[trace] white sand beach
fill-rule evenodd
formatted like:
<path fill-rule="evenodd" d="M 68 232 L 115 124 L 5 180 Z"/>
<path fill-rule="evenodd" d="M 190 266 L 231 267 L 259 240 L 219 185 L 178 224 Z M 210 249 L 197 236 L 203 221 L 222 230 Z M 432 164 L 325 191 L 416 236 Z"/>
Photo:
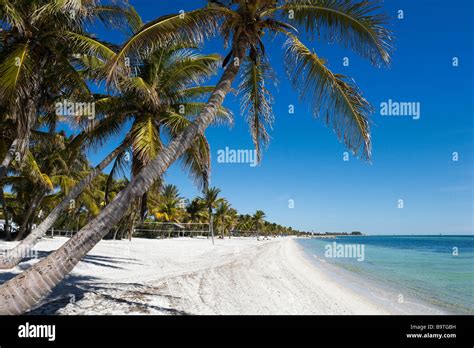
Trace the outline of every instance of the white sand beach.
<path fill-rule="evenodd" d="M 209 239 L 187 238 L 156 240 L 136 238 L 131 241 L 101 241 L 76 267 L 73 271 L 32 314 L 247 314 L 391 314 L 387 310 L 329 278 L 311 262 L 306 257 L 292 238 L 278 238 L 259 242 L 254 238 L 217 239 L 214 247 Z M 59 247 L 67 238 L 42 239 L 38 246 L 40 256 Z M 0 278 L 2 282 L 34 263 L 34 259 L 22 263 L 14 270 L 0 272 Z M 15 243 L 8 243 L 9 248 Z"/>

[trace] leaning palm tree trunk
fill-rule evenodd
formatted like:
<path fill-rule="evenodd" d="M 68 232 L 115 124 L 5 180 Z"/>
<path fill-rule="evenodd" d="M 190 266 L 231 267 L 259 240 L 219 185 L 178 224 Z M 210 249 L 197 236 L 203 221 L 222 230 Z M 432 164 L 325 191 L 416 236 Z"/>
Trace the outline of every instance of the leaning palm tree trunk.
<path fill-rule="evenodd" d="M 39 191 L 34 197 L 28 208 L 23 216 L 23 220 L 19 230 L 18 234 L 15 238 L 16 241 L 23 239 L 24 236 L 28 229 L 28 226 L 33 215 L 36 210 L 37 206 L 40 204 L 43 199 L 44 195 L 44 191 Z"/>
<path fill-rule="evenodd" d="M 14 156 L 17 149 L 18 140 L 16 139 L 15 139 L 10 146 L 10 147 L 5 156 L 0 166 L 0 179 L 4 178 L 7 174 L 8 168 L 13 160 Z"/>
<path fill-rule="evenodd" d="M 76 185 L 50 213 L 40 225 L 14 248 L 6 252 L 4 256 L 0 260 L 0 269 L 6 269 L 15 267 L 29 252 L 54 224 L 64 210 L 68 208 L 71 201 L 77 198 L 84 190 L 102 171 L 106 167 L 125 149 L 126 144 L 123 144 L 115 149 L 82 180 Z"/>
<path fill-rule="evenodd" d="M 60 248 L 19 275 L 1 285 L 0 290 L 0 315 L 9 314 L 21 314 L 31 309 L 71 272 L 75 266 L 108 232 L 121 218 L 127 210 L 131 202 L 148 190 L 157 178 L 161 177 L 169 166 L 190 147 L 198 134 L 203 134 L 205 130 L 213 121 L 239 70 L 240 64 L 230 64 L 226 69 L 211 95 L 208 102 L 201 112 L 197 119 L 178 136 L 134 178 L 96 218 L 89 223 Z M 240 63 L 245 52 L 245 42 L 239 42 L 236 58 Z"/>
<path fill-rule="evenodd" d="M 0 202 L 2 205 L 4 216 L 5 221 L 4 226 L 5 238 L 8 242 L 9 241 L 11 237 L 9 220 L 9 216 L 8 209 L 4 193 L 3 187 L 0 187 Z"/>

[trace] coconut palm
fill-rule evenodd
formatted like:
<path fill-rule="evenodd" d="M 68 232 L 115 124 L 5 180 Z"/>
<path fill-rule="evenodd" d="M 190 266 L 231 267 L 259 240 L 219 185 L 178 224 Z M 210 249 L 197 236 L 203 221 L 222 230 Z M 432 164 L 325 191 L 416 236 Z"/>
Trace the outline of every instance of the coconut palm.
<path fill-rule="evenodd" d="M 365 158 L 370 157 L 370 137 L 368 119 L 370 106 L 353 85 L 343 76 L 330 71 L 323 60 L 315 52 L 304 45 L 302 33 L 311 35 L 317 33 L 332 42 L 336 40 L 377 65 L 389 63 L 391 34 L 384 28 L 385 17 L 376 13 L 379 8 L 369 1 L 360 2 L 331 0 L 291 0 L 287 1 L 263 0 L 223 0 L 222 2 L 212 1 L 208 7 L 187 13 L 162 17 L 147 24 L 129 40 L 111 62 L 109 81 L 113 83 L 126 67 L 124 58 L 132 52 L 143 52 L 171 41 L 197 41 L 214 32 L 220 32 L 230 46 L 230 51 L 225 62 L 225 71 L 211 94 L 207 103 L 195 120 L 173 140 L 131 180 L 130 184 L 94 219 L 59 249 L 27 270 L 19 277 L 13 278 L 0 287 L 0 314 L 22 313 L 30 308 L 64 278 L 88 251 L 96 245 L 121 218 L 133 200 L 141 196 L 167 169 L 175 160 L 181 156 L 215 119 L 217 113 L 240 70 L 247 73 L 242 78 L 241 90 L 244 94 L 242 98 L 251 102 L 246 110 L 254 142 L 260 154 L 260 144 L 265 144 L 267 140 L 266 126 L 271 122 L 270 101 L 264 82 L 269 73 L 263 38 L 266 33 L 286 36 L 285 53 L 285 63 L 292 82 L 304 98 L 309 99 L 316 115 L 322 115 L 328 124 L 334 128 L 338 136 L 351 151 Z"/>
<path fill-rule="evenodd" d="M 78 100 L 87 100 L 93 98 L 84 80 L 96 73 L 90 63 L 111 58 L 112 51 L 103 43 L 92 38 L 83 28 L 98 19 L 108 26 L 133 31 L 140 25 L 141 21 L 133 8 L 120 1 L 112 5 L 101 5 L 99 1 L 85 1 L 79 2 L 68 0 L 64 1 L 4 1 L 0 3 L 0 76 L 0 89 L 2 117 L 14 125 L 14 131 L 9 133 L 9 151 L 0 151 L 0 156 L 5 156 L 0 169 L 0 178 L 6 175 L 7 169 L 14 158 L 28 161 L 28 150 L 30 135 L 33 129 L 41 124 L 46 124 L 50 130 L 54 129 L 59 116 L 54 110 L 55 102 L 62 98 L 72 98 Z M 21 256 L 35 244 L 54 223 L 70 202 L 78 196 L 92 180 L 122 149 L 117 149 L 92 171 L 91 175 L 81 181 L 33 233 L 0 261 L 0 268 L 11 268 L 21 260 Z M 31 212 L 37 204 L 31 204 Z"/>
<path fill-rule="evenodd" d="M 261 210 L 257 210 L 255 214 L 254 214 L 252 218 L 253 226 L 255 229 L 257 234 L 257 238 L 258 238 L 263 226 L 264 226 L 265 220 L 265 213 Z"/>
<path fill-rule="evenodd" d="M 129 155 L 125 148 L 131 147 L 132 176 L 157 155 L 162 146 L 161 133 L 167 133 L 171 138 L 178 135 L 190 122 L 203 106 L 201 99 L 213 88 L 209 86 L 195 86 L 209 77 L 214 73 L 220 58 L 216 55 L 199 55 L 191 48 L 173 45 L 154 51 L 140 66 L 140 73 L 132 77 L 125 77 L 121 83 L 123 94 L 115 96 L 96 96 L 96 110 L 99 114 L 94 121 L 94 128 L 90 130 L 85 123 L 86 131 L 77 136 L 70 146 L 77 149 L 83 146 L 100 144 L 111 135 L 132 119 L 133 125 L 122 144 L 115 149 L 82 180 L 68 190 L 68 194 L 30 235 L 0 259 L 0 268 L 13 268 L 21 259 L 54 224 L 61 214 L 94 179 L 98 174 L 114 160 L 115 162 L 105 188 L 105 199 L 108 203 L 109 186 L 118 171 L 122 170 Z M 196 182 L 200 184 L 207 178 L 210 167 L 209 145 L 205 137 L 201 134 L 181 158 L 184 166 L 190 173 Z M 140 220 L 144 220 L 147 207 L 146 192 L 133 204 L 140 208 Z M 226 108 L 221 108 L 216 119 L 217 123 L 232 122 L 231 113 Z M 137 209 L 130 209 L 124 218 L 127 223 L 130 237 Z M 95 60 L 96 72 L 100 72 L 104 65 L 103 61 Z M 115 54 L 109 49 L 108 58 Z"/>
<path fill-rule="evenodd" d="M 195 198 L 186 206 L 186 210 L 188 218 L 189 218 L 189 222 L 196 223 L 201 223 L 207 220 L 208 215 L 206 206 L 205 205 L 201 198 Z"/>
<path fill-rule="evenodd" d="M 82 78 L 82 74 L 74 67 L 85 57 L 80 54 L 88 55 L 92 51 L 98 53 L 104 51 L 101 43 L 88 35 L 84 29 L 87 25 L 99 20 L 109 27 L 128 28 L 133 31 L 142 24 L 134 9 L 121 0 L 111 5 L 101 5 L 99 1 L 93 0 L 82 1 L 68 0 L 61 1 L 29 0 L 6 1 L 0 1 L 0 108 L 16 123 L 15 137 L 3 159 L 0 169 L 0 178 L 5 175 L 15 153 L 19 153 L 21 158 L 25 157 L 31 131 L 35 127 L 39 113 L 48 113 L 50 106 L 47 102 L 51 95 L 60 94 L 64 97 L 75 97 L 86 98 L 92 96 Z"/>
<path fill-rule="evenodd" d="M 185 211 L 181 205 L 184 199 L 180 194 L 177 187 L 174 185 L 169 184 L 164 186 L 161 194 L 158 206 L 154 209 L 151 210 L 157 220 L 168 223 L 165 228 L 168 230 L 168 238 L 170 238 L 173 227 L 172 223 L 180 223 L 185 216 Z"/>
<path fill-rule="evenodd" d="M 31 231 L 31 227 L 36 217 L 35 211 L 41 211 L 41 217 L 44 213 L 41 202 L 46 201 L 49 205 L 52 201 L 58 203 L 57 198 L 63 196 L 80 180 L 89 173 L 89 164 L 84 153 L 68 146 L 74 141 L 65 138 L 63 133 L 52 136 L 48 134 L 39 136 L 40 132 L 33 133 L 34 145 L 27 150 L 27 156 L 22 165 L 14 161 L 10 176 L 0 181 L 1 185 L 11 183 L 12 192 L 16 192 L 18 201 L 25 202 L 25 210 L 19 216 L 21 217 L 19 233 L 15 236 L 17 240 L 22 239 L 24 235 L 28 235 Z M 86 199 L 86 192 L 80 200 Z M 5 262 L 5 257 L 0 260 Z"/>
<path fill-rule="evenodd" d="M 226 227 L 228 232 L 229 238 L 230 239 L 232 234 L 234 230 L 237 225 L 238 221 L 238 212 L 236 209 L 232 208 L 230 208 L 228 213 L 227 216 L 226 223 Z"/>
<path fill-rule="evenodd" d="M 216 225 L 220 228 L 221 234 L 221 238 L 224 239 L 224 234 L 228 227 L 228 223 L 230 218 L 231 212 L 231 208 L 232 210 L 230 203 L 224 199 L 220 199 L 222 200 L 217 204 L 216 209 L 215 216 L 217 224 Z"/>
<path fill-rule="evenodd" d="M 163 146 L 162 137 L 163 133 L 173 139 L 191 123 L 205 105 L 202 99 L 213 90 L 214 86 L 198 86 L 214 74 L 220 61 L 220 57 L 214 54 L 208 55 L 199 54 L 191 47 L 184 45 L 170 44 L 158 49 L 141 61 L 133 76 L 123 79 L 119 87 L 123 91 L 120 96 L 112 97 L 108 96 L 98 101 L 98 106 L 116 114 L 125 121 L 132 119 L 133 124 L 130 133 L 131 151 L 132 155 L 131 176 L 135 175 L 154 158 L 158 155 Z M 201 188 L 209 175 L 210 165 L 209 145 L 204 135 L 199 135 L 190 147 L 180 158 L 184 167 Z M 215 121 L 219 124 L 232 122 L 232 113 L 221 106 Z M 146 192 L 140 197 L 141 215 L 141 220 L 145 219 L 146 203 Z"/>
<path fill-rule="evenodd" d="M 83 166 L 85 157 L 81 151 L 90 144 L 97 141 L 96 134 L 102 136 L 105 130 L 110 131 L 110 125 L 108 119 L 100 122 L 92 132 L 88 132 L 84 131 L 69 141 L 69 143 L 62 148 L 57 146 L 49 152 L 53 154 L 52 159 L 49 159 L 50 162 L 58 161 L 67 172 L 59 173 L 55 173 L 51 180 L 55 187 L 59 187 L 61 196 L 57 192 L 54 196 L 63 198 L 60 200 L 55 200 L 56 204 L 43 221 L 30 233 L 23 240 L 24 228 L 20 228 L 20 232 L 17 236 L 17 240 L 22 239 L 20 243 L 12 249 L 4 253 L 0 259 L 0 269 L 5 269 L 14 267 L 20 262 L 23 256 L 27 254 L 55 223 L 64 211 L 68 209 L 86 189 L 93 181 L 114 159 L 125 151 L 128 141 L 127 140 L 115 149 L 99 163 L 96 167 L 84 172 L 84 168 L 79 167 L 76 165 Z M 37 193 L 31 204 L 31 212 L 27 210 L 24 219 L 29 218 L 35 207 L 47 192 L 41 189 L 36 191 Z M 32 175 L 39 172 L 30 164 L 35 164 L 35 160 L 33 156 L 28 156 L 26 163 L 31 165 L 26 166 L 23 171 Z M 82 158 L 82 163 L 77 163 L 79 158 Z M 86 198 L 84 194 L 82 198 Z"/>
<path fill-rule="evenodd" d="M 213 214 L 213 210 L 222 202 L 222 198 L 217 198 L 221 191 L 219 188 L 213 187 L 206 187 L 203 192 L 203 196 L 202 199 L 203 205 L 207 208 L 209 228 L 211 233 L 212 242 L 214 245 L 214 239 Z"/>

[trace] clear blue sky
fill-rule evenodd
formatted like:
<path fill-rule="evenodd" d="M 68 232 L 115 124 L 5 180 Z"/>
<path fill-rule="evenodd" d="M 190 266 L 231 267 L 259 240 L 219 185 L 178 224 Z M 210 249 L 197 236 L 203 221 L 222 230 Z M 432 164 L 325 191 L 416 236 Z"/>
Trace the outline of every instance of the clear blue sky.
<path fill-rule="evenodd" d="M 332 130 L 313 118 L 306 105 L 299 102 L 284 73 L 282 63 L 282 40 L 267 41 L 267 52 L 278 75 L 280 85 L 274 91 L 275 121 L 270 145 L 260 166 L 251 168 L 248 164 L 217 164 L 217 150 L 227 147 L 234 149 L 252 149 L 252 144 L 246 123 L 240 115 L 238 99 L 231 95 L 224 104 L 235 112 L 236 120 L 234 128 L 216 127 L 206 132 L 212 148 L 212 185 L 220 187 L 223 194 L 239 212 L 252 214 L 258 209 L 265 210 L 268 220 L 308 231 L 360 231 L 371 234 L 473 234 L 473 16 L 472 0 L 443 1 L 436 0 L 398 1 L 381 1 L 387 14 L 393 17 L 391 26 L 396 38 L 392 67 L 378 69 L 342 47 L 321 42 L 306 43 L 315 48 L 320 56 L 326 58 L 332 70 L 352 77 L 375 108 L 372 118 L 373 160 L 368 163 L 352 158 L 347 162 L 343 161 L 344 146 L 339 143 Z M 146 22 L 161 15 L 196 8 L 204 4 L 202 0 L 182 0 L 164 1 L 130 0 Z M 380 115 L 380 103 L 389 100 L 421 103 L 421 117 L 417 120 L 407 117 L 384 117 Z M 166 182 L 176 184 L 184 195 L 190 198 L 200 193 L 179 166 L 174 165 L 166 175 Z M 117 143 L 113 141 L 90 157 L 95 164 Z M 206 45 L 205 51 L 224 54 L 221 41 L 214 40 Z M 120 37 L 98 30 L 100 38 L 120 43 Z M 350 57 L 350 66 L 345 68 L 341 62 L 345 56 Z M 288 114 L 288 104 L 296 105 L 295 115 Z M 459 57 L 459 67 L 452 67 L 452 57 Z M 404 10 L 404 20 L 395 18 L 399 9 Z M 452 152 L 459 152 L 459 161 L 452 161 Z M 403 210 L 396 207 L 400 198 L 405 202 Z M 294 209 L 287 206 L 290 199 L 294 200 Z"/>

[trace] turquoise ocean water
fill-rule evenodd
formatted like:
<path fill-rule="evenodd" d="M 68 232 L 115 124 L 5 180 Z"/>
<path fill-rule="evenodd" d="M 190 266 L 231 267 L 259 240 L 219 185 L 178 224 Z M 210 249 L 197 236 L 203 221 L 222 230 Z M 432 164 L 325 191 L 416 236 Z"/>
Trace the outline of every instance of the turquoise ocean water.
<path fill-rule="evenodd" d="M 395 304 L 398 299 L 397 294 L 402 294 L 406 298 L 422 302 L 439 309 L 443 312 L 459 314 L 474 314 L 474 236 L 343 236 L 333 239 L 299 239 L 298 242 L 306 253 L 314 260 L 326 263 L 335 269 L 341 269 L 345 274 L 354 276 L 354 279 L 363 279 L 387 289 Z M 333 242 L 344 245 L 348 244 L 359 245 L 359 250 L 364 250 L 363 261 L 359 261 L 348 254 L 343 257 L 328 257 L 326 251 Z M 359 281 L 358 287 L 362 288 L 366 286 Z"/>

